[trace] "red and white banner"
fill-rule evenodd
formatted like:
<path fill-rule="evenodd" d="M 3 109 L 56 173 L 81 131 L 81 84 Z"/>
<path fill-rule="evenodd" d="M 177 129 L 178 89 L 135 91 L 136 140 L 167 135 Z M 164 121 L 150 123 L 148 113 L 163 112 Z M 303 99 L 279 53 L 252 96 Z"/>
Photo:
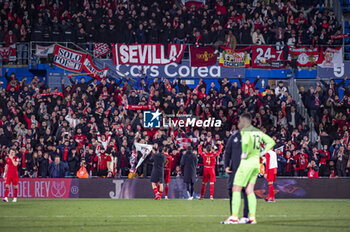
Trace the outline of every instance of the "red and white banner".
<path fill-rule="evenodd" d="M 36 49 L 35 54 L 37 57 L 46 57 L 44 58 L 48 57 L 48 54 L 53 54 L 55 46 L 54 44 L 49 46 L 44 46 L 36 45 Z"/>
<path fill-rule="evenodd" d="M 89 74 L 89 76 L 94 77 L 100 81 L 106 77 L 107 76 L 108 68 L 109 67 L 107 67 L 103 69 L 98 69 L 94 64 L 90 56 L 91 55 L 87 55 L 87 56 L 83 64 L 83 68 L 85 72 L 89 73 L 93 73 L 94 74 Z"/>
<path fill-rule="evenodd" d="M 139 110 L 137 109 L 144 110 L 155 110 L 155 106 L 151 105 L 128 105 L 124 108 L 132 110 Z"/>
<path fill-rule="evenodd" d="M 166 65 L 175 62 L 180 62 L 183 54 L 185 50 L 186 46 L 185 44 L 168 44 L 168 58 L 166 58 L 165 50 L 163 44 L 133 44 L 129 45 L 123 44 L 113 44 L 113 60 L 115 65 L 121 65 L 125 64 L 136 65 Z"/>
<path fill-rule="evenodd" d="M 106 43 L 94 43 L 94 49 L 93 51 L 94 57 L 101 57 L 107 55 L 110 51 L 109 45 Z"/>
<path fill-rule="evenodd" d="M 349 38 L 349 34 L 341 34 L 339 35 L 335 35 L 331 36 L 331 40 L 340 39 Z"/>
<path fill-rule="evenodd" d="M 289 47 L 289 53 L 288 60 L 290 61 L 292 60 L 292 56 L 296 56 L 297 60 L 297 65 L 300 66 L 307 66 L 309 67 L 317 64 L 319 57 L 319 51 L 318 47 L 313 48 L 309 48 L 304 46 L 305 47 L 293 48 L 294 47 Z"/>
<path fill-rule="evenodd" d="M 4 47 L 0 47 L 0 56 L 3 62 L 4 61 L 15 61 L 16 59 L 16 48 L 15 44 L 12 45 Z"/>
<path fill-rule="evenodd" d="M 188 148 L 186 147 L 191 146 L 191 139 L 189 138 L 176 138 L 176 143 L 182 148 Z"/>
<path fill-rule="evenodd" d="M 338 48 L 327 48 L 325 52 L 323 54 L 321 51 L 321 56 L 320 61 L 322 61 L 322 64 L 321 62 L 317 62 L 320 64 L 318 66 L 322 68 L 329 68 L 340 67 L 343 62 L 343 55 L 342 48 L 340 47 Z"/>
<path fill-rule="evenodd" d="M 72 179 L 67 179 L 61 178 L 53 179 L 45 178 L 41 179 L 31 178 L 20 178 L 18 186 L 18 197 L 21 198 L 65 198 L 74 197 L 75 193 L 79 188 L 71 186 L 72 182 Z M 5 180 L 0 180 L 0 198 L 4 197 L 5 184 Z M 11 184 L 10 189 L 9 198 L 13 197 L 13 187 Z"/>
<path fill-rule="evenodd" d="M 56 44 L 55 47 L 54 51 L 53 64 L 59 67 L 70 71 L 77 72 L 81 72 L 83 67 L 83 62 L 84 62 L 87 55 L 84 53 L 79 52 Z"/>
<path fill-rule="evenodd" d="M 36 94 L 32 97 L 35 98 L 38 96 L 42 97 L 45 96 L 50 96 L 55 95 L 63 97 L 63 96 L 62 92 L 50 92 L 52 93 L 48 93 Z"/>
<path fill-rule="evenodd" d="M 267 68 L 274 69 L 283 68 L 285 67 L 284 56 L 284 51 L 282 50 L 277 50 L 276 47 L 270 46 L 252 46 L 252 67 L 255 68 Z"/>
<path fill-rule="evenodd" d="M 190 46 L 190 65 L 193 67 L 200 67 L 211 66 L 216 64 L 218 55 L 217 52 L 215 55 L 215 50 L 216 50 L 214 46 L 208 46 L 200 47 Z"/>

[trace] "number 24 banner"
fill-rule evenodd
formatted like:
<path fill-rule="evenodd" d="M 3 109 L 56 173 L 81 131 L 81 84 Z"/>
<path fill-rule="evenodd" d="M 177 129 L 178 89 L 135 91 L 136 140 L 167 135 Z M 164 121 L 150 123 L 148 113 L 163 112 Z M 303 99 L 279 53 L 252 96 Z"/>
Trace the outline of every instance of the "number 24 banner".
<path fill-rule="evenodd" d="M 284 55 L 284 51 L 282 50 L 277 50 L 276 47 L 270 46 L 252 46 L 252 68 L 268 68 L 273 69 L 284 68 L 285 66 Z"/>

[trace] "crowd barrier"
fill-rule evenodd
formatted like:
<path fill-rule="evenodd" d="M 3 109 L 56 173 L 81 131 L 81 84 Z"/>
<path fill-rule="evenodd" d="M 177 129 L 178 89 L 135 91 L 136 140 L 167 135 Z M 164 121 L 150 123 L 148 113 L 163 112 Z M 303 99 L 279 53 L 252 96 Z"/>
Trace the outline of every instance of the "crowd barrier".
<path fill-rule="evenodd" d="M 154 194 L 149 179 L 48 179 L 25 179 L 20 179 L 18 195 L 19 198 L 102 198 L 123 199 L 146 198 L 153 198 Z M 309 198 L 350 199 L 350 178 L 340 178 L 334 179 L 322 178 L 318 179 L 296 178 L 278 178 L 274 184 L 276 193 L 276 198 L 288 198 L 286 199 Z M 175 177 L 171 179 L 169 190 L 169 198 L 176 199 L 182 199 L 188 197 L 182 177 Z M 227 198 L 227 178 L 219 178 L 215 184 L 215 191 L 214 198 Z M 266 198 L 268 191 L 268 186 L 265 179 L 259 178 L 256 185 L 255 192 L 258 198 Z M 199 197 L 201 185 L 201 178 L 195 183 L 195 196 Z M 3 179 L 0 183 L 0 197 L 4 197 L 5 185 Z M 209 186 L 207 186 L 206 197 L 209 197 Z M 12 197 L 13 190 L 11 185 L 10 192 L 10 197 Z"/>

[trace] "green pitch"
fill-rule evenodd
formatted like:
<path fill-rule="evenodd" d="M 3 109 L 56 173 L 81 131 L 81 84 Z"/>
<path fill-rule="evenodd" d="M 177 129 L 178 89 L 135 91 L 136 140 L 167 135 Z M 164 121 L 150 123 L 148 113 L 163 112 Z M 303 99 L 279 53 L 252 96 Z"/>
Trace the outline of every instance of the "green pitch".
<path fill-rule="evenodd" d="M 257 225 L 222 225 L 218 222 L 226 219 L 229 211 L 228 200 L 205 200 L 201 201 L 197 200 L 190 201 L 184 200 L 155 201 L 150 199 L 118 200 L 106 199 L 64 199 L 60 200 L 52 199 L 20 199 L 17 203 L 0 203 L 0 232 L 15 231 L 23 231 L 27 232 L 36 231 L 85 231 L 106 231 L 131 231 L 135 232 L 142 231 L 163 232 L 174 231 L 180 232 L 187 231 L 254 231 L 271 232 L 280 231 L 284 232 L 291 231 L 295 232 L 306 231 L 350 231 L 350 200 L 283 200 L 277 199 L 277 203 L 267 203 L 259 199 L 257 213 Z"/>

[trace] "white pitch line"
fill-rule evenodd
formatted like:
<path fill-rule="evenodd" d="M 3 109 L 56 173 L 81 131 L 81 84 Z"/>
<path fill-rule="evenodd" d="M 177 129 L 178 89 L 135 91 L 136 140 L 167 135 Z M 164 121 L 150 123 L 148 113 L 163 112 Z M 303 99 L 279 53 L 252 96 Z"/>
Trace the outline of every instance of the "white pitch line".
<path fill-rule="evenodd" d="M 155 217 L 162 218 L 178 218 L 191 217 L 195 218 L 218 217 L 226 217 L 229 215 L 145 215 L 142 214 L 138 215 L 101 215 L 101 217 L 106 218 L 151 218 Z M 6 215 L 2 215 L 0 218 L 81 218 L 81 216 L 65 215 L 38 215 L 34 216 L 22 215 L 12 215 L 14 216 Z M 294 218 L 302 216 L 303 215 L 259 215 L 256 217 L 261 218 Z M 343 215 L 329 215 L 328 218 L 338 218 Z M 325 215 L 307 215 L 307 217 L 320 217 Z M 84 216 L 84 218 L 96 218 L 96 216 Z"/>

